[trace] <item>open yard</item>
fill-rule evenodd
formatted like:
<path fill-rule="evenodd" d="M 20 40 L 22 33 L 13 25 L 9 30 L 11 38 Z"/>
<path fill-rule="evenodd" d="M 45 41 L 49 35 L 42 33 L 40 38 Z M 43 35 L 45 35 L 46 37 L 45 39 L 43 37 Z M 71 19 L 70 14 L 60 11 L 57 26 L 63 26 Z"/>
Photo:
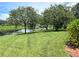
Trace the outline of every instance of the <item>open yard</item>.
<path fill-rule="evenodd" d="M 1 6 L 0 13 L 0 57 L 77 57 L 75 56 L 79 57 L 79 26 L 79 2 L 64 2 L 60 3 L 56 2 L 49 3 L 45 2 L 41 3 L 43 2 L 34 3 L 36 2 L 0 2 L 0 8 Z"/>
<path fill-rule="evenodd" d="M 64 49 L 65 47 L 65 43 L 68 39 L 68 33 L 64 31 L 60 31 L 56 32 L 41 32 L 29 34 L 16 35 L 14 34 L 10 35 L 0 36 L 0 56 L 42 56 L 40 57 L 45 56 L 56 56 L 54 57 L 58 56 L 56 57 L 62 56 L 60 57 L 65 56 L 69 56 L 68 54 Z"/>

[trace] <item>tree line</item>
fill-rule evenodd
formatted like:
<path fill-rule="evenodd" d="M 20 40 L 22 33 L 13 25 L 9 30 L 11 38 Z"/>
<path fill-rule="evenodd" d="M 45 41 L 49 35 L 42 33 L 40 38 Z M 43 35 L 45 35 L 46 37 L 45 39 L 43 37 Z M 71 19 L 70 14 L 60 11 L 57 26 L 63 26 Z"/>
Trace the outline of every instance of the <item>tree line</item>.
<path fill-rule="evenodd" d="M 79 8 L 79 3 L 77 3 L 77 4 L 70 8 L 69 6 L 61 4 L 57 5 L 50 5 L 50 7 L 45 9 L 43 13 L 42 12 L 40 16 L 37 12 L 37 10 L 36 10 L 32 7 L 22 7 L 24 6 L 20 7 L 19 7 L 10 11 L 9 16 L 9 18 L 7 18 L 8 23 L 11 25 L 15 25 L 15 28 L 17 28 L 17 25 L 23 25 L 25 30 L 25 34 L 26 32 L 27 27 L 29 29 L 33 29 L 33 31 L 36 27 L 38 23 L 40 26 L 41 27 L 46 28 L 47 31 L 50 24 L 51 26 L 52 24 L 53 29 L 57 31 L 57 30 L 62 28 L 66 29 L 68 23 L 69 23 L 76 18 L 79 18 L 79 10 L 78 12 Z"/>

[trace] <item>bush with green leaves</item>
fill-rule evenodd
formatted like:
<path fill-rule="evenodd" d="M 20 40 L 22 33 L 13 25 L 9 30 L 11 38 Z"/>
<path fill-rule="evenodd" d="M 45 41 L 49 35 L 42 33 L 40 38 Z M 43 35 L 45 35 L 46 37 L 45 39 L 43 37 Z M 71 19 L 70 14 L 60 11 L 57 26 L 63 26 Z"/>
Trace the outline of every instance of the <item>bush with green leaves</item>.
<path fill-rule="evenodd" d="M 70 42 L 69 43 L 70 45 L 75 47 L 79 47 L 79 19 L 77 19 L 73 21 L 69 24 L 68 25 L 67 29 L 70 35 Z"/>

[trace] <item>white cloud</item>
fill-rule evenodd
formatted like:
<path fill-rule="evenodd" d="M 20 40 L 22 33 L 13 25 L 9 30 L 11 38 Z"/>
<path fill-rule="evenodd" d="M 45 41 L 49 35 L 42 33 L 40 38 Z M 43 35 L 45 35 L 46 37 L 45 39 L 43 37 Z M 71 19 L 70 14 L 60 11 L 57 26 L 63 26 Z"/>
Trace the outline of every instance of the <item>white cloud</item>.
<path fill-rule="evenodd" d="M 5 19 L 9 17 L 9 15 L 7 14 L 0 14 L 0 19 L 5 20 L 7 20 Z"/>

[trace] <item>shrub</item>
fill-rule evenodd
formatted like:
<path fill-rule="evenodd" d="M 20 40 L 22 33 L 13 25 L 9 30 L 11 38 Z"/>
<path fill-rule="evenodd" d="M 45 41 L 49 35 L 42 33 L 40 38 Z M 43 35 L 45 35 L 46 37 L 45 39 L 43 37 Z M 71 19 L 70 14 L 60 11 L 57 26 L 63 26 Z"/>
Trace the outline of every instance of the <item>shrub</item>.
<path fill-rule="evenodd" d="M 79 47 L 79 19 L 77 19 L 73 21 L 69 24 L 68 25 L 67 29 L 70 35 L 70 40 L 69 44 L 75 47 Z"/>

